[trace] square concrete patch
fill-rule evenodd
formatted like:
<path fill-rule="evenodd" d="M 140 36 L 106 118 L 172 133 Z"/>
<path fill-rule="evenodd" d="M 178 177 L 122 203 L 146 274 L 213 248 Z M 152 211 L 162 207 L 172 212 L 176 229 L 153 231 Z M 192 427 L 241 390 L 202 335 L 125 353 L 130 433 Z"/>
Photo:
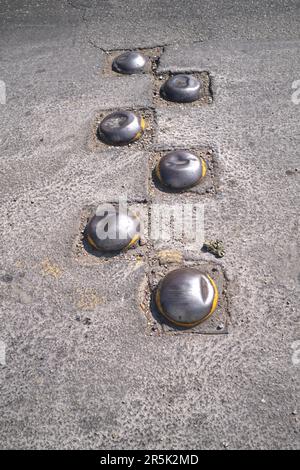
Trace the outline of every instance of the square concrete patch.
<path fill-rule="evenodd" d="M 102 111 L 96 114 L 92 121 L 88 130 L 87 139 L 87 149 L 90 151 L 94 151 L 98 149 L 103 151 L 117 148 L 122 149 L 126 149 L 144 150 L 152 147 L 156 136 L 156 118 L 154 110 L 146 108 L 126 108 L 121 111 L 131 111 L 144 118 L 145 124 L 145 129 L 143 134 L 140 139 L 127 145 L 119 146 L 113 146 L 103 142 L 99 136 L 98 129 L 99 124 L 105 117 L 114 112 L 118 111 L 118 109 L 114 109 Z"/>
<path fill-rule="evenodd" d="M 180 253 L 171 250 L 167 253 L 157 252 L 150 261 L 148 276 L 148 280 L 142 288 L 140 295 L 140 306 L 147 319 L 147 326 L 146 333 L 151 336 L 174 335 L 193 335 L 198 334 L 213 335 L 228 334 L 229 317 L 227 293 L 228 284 L 223 269 L 220 264 L 204 261 L 188 261 L 184 260 Z M 215 282 L 219 293 L 219 299 L 217 308 L 210 318 L 196 326 L 192 328 L 183 328 L 172 324 L 158 312 L 155 302 L 155 293 L 162 278 L 169 272 L 183 266 L 195 268 L 210 275 Z"/>
<path fill-rule="evenodd" d="M 163 48 L 164 47 L 156 47 L 154 48 L 146 48 L 128 49 L 120 50 L 122 49 L 115 50 L 111 50 L 105 51 L 106 55 L 106 59 L 105 64 L 103 70 L 103 75 L 112 76 L 122 76 L 126 75 L 113 70 L 112 68 L 112 64 L 115 58 L 122 54 L 126 52 L 132 51 L 139 52 L 145 56 L 149 58 L 149 59 L 143 71 L 139 73 L 133 75 L 138 75 L 149 74 L 153 73 L 157 70 L 158 64 Z"/>
<path fill-rule="evenodd" d="M 212 96 L 211 87 L 211 80 L 208 72 L 186 72 L 187 75 L 191 75 L 199 80 L 201 84 L 200 93 L 199 99 L 195 101 L 188 103 L 179 103 L 170 101 L 166 99 L 162 96 L 161 91 L 162 87 L 167 80 L 171 77 L 179 74 L 179 72 L 173 73 L 169 72 L 163 72 L 158 74 L 154 74 L 153 81 L 153 98 L 154 106 L 158 108 L 163 107 L 173 107 L 185 109 L 191 107 L 202 107 L 200 106 L 211 104 L 213 100 Z M 180 72 L 181 73 L 185 74 L 185 72 Z"/>
<path fill-rule="evenodd" d="M 180 201 L 184 201 L 188 202 L 192 197 L 203 196 L 211 196 L 215 195 L 217 190 L 215 182 L 215 163 L 216 157 L 213 150 L 208 148 L 188 149 L 186 148 L 181 150 L 186 150 L 201 158 L 205 161 L 207 169 L 206 175 L 196 186 L 183 190 L 179 190 L 175 191 L 163 186 L 156 176 L 155 168 L 159 160 L 167 153 L 175 149 L 171 149 L 164 151 L 160 151 L 153 153 L 151 153 L 149 161 L 150 168 L 149 175 L 149 195 L 151 200 L 170 201 L 174 202 L 174 198 L 176 198 L 176 202 Z"/>

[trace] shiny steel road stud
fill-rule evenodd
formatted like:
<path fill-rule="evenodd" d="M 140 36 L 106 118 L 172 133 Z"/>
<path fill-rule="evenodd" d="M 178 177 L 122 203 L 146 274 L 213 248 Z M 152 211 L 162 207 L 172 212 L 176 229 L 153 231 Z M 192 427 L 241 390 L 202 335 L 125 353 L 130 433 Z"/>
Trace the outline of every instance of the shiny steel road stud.
<path fill-rule="evenodd" d="M 122 54 L 115 58 L 112 64 L 112 69 L 117 72 L 124 74 L 134 74 L 143 72 L 146 65 L 149 59 L 143 55 L 139 52 L 135 51 L 129 51 Z"/>
<path fill-rule="evenodd" d="M 101 215 L 94 215 L 90 220 L 86 228 L 87 240 L 92 247 L 103 252 L 117 252 L 132 247 L 140 238 L 140 225 L 139 220 L 135 215 L 125 211 L 121 212 L 112 208 L 113 209 L 103 210 Z"/>
<path fill-rule="evenodd" d="M 191 102 L 195 101 L 199 99 L 200 95 L 201 84 L 199 80 L 192 75 L 184 74 L 178 74 L 173 76 L 172 76 L 162 85 L 161 90 L 161 95 L 166 99 L 174 102 L 178 102 L 182 103 Z"/>
<path fill-rule="evenodd" d="M 214 282 L 209 275 L 203 273 L 193 268 L 179 268 L 168 273 L 161 281 L 156 292 L 156 304 L 159 312 L 171 322 L 179 326 L 188 327 L 192 327 L 200 323 L 206 319 L 213 313 L 216 308 L 218 300 L 218 291 Z"/>
<path fill-rule="evenodd" d="M 139 139 L 143 134 L 145 127 L 145 122 L 143 118 L 130 111 L 117 111 L 106 116 L 101 122 L 98 127 L 98 134 L 101 140 L 110 145 L 126 145 Z"/>
<path fill-rule="evenodd" d="M 206 164 L 203 159 L 185 150 L 176 150 L 166 154 L 161 158 L 156 167 L 156 174 L 158 178 L 163 185 L 172 188 L 170 189 L 180 190 L 189 188 L 199 183 L 200 179 L 204 177 L 206 173 Z"/>

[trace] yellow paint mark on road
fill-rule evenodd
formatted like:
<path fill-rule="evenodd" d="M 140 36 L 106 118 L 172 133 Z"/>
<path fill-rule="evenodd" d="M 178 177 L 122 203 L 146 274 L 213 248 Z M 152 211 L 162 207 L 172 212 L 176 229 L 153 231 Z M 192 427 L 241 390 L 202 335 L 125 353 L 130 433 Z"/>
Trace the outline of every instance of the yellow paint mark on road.
<path fill-rule="evenodd" d="M 81 310 L 86 311 L 90 311 L 95 309 L 97 305 L 102 304 L 103 302 L 103 298 L 99 296 L 95 290 L 91 289 L 82 289 L 82 290 L 78 292 L 79 297 L 76 302 L 76 307 Z"/>
<path fill-rule="evenodd" d="M 179 252 L 175 250 L 162 250 L 157 253 L 157 257 L 161 265 L 165 264 L 174 263 L 181 263 L 183 259 L 182 253 Z"/>
<path fill-rule="evenodd" d="M 59 266 L 51 261 L 47 258 L 48 259 L 43 260 L 42 265 L 42 274 L 45 276 L 51 276 L 57 279 L 62 275 L 62 271 Z"/>

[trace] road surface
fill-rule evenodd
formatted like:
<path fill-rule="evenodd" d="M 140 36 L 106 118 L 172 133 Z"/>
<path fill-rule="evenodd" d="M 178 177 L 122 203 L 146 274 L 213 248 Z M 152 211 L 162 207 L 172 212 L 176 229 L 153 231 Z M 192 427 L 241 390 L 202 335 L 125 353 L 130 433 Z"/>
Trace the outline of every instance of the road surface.
<path fill-rule="evenodd" d="M 300 78 L 299 1 L 260 1 L 156 0 L 133 2 L 84 0 L 56 1 L 0 1 L 0 78 L 2 85 L 0 112 L 1 243 L 0 270 L 1 325 L 0 330 L 0 448 L 129 449 L 294 449 L 299 447 L 299 372 L 300 356 L 299 305 L 300 276 L 299 263 L 299 103 L 296 83 Z M 197 264 L 218 262 L 226 274 L 228 334 L 159 334 L 149 323 L 141 307 L 150 261 L 155 264 L 161 246 L 141 247 L 139 257 L 132 253 L 104 260 L 80 250 L 80 232 L 87 208 L 103 202 L 117 202 L 120 194 L 127 194 L 128 201 L 146 211 L 152 203 L 170 201 L 170 196 L 149 187 L 150 154 L 172 148 L 208 148 L 214 150 L 216 191 L 192 196 L 205 206 L 205 238 L 223 240 L 226 255 L 220 260 L 200 249 L 191 261 Z M 209 72 L 213 102 L 202 106 L 165 106 L 153 101 L 153 75 L 118 76 L 108 72 L 108 51 L 135 48 L 161 48 L 158 74 L 182 71 Z M 155 134 L 148 145 L 117 149 L 96 146 L 91 136 L 96 117 L 104 111 L 127 108 L 148 112 Z M 162 248 L 180 251 L 181 246 L 172 242 Z"/>

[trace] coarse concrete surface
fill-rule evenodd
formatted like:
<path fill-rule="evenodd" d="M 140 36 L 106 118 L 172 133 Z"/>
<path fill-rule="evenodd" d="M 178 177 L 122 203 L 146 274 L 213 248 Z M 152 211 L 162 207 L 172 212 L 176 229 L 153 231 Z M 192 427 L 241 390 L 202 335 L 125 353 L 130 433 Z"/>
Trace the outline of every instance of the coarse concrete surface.
<path fill-rule="evenodd" d="M 0 104 L 0 183 L 1 201 L 0 312 L 0 445 L 1 449 L 299 449 L 299 308 L 300 280 L 299 257 L 299 120 L 300 104 L 292 84 L 300 79 L 299 1 L 184 1 L 88 1 L 0 1 L 0 80 L 6 84 L 6 104 Z M 150 263 L 146 251 L 104 260 L 76 253 L 83 208 L 102 202 L 114 202 L 125 192 L 130 203 L 145 205 L 164 201 L 164 194 L 150 195 L 148 183 L 149 151 L 210 146 L 216 154 L 218 186 L 216 194 L 194 195 L 205 207 L 205 237 L 224 241 L 225 255 L 221 262 L 228 280 L 229 334 L 209 335 L 147 335 L 147 320 L 140 306 L 142 287 Z M 151 74 L 128 77 L 105 73 L 108 49 L 150 48 L 163 47 L 157 72 L 210 72 L 213 103 L 199 107 L 179 106 L 153 107 L 153 82 Z M 98 113 L 122 108 L 145 109 L 154 114 L 154 140 L 118 149 L 93 146 L 91 136 Z M 212 254 L 201 253 L 200 247 L 196 262 L 215 261 Z M 155 258 L 155 243 L 150 256 Z"/>

